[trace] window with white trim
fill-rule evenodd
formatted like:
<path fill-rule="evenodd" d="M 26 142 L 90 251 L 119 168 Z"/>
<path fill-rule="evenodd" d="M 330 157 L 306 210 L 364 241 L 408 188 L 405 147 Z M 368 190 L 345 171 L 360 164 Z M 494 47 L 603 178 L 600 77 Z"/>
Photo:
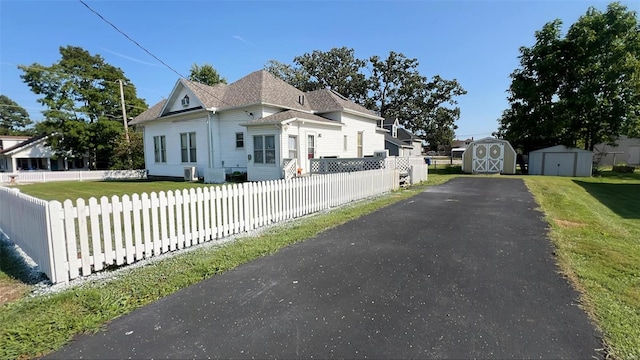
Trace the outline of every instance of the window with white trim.
<path fill-rule="evenodd" d="M 275 143 L 275 135 L 256 135 L 253 137 L 254 147 L 254 163 L 259 164 L 276 164 Z"/>
<path fill-rule="evenodd" d="M 197 162 L 196 136 L 196 132 L 192 132 L 188 133 L 180 133 L 181 153 L 181 161 L 184 163 L 193 163 Z"/>
<path fill-rule="evenodd" d="M 166 163 L 166 140 L 165 136 L 155 136 L 153 137 L 154 145 L 154 158 L 156 163 Z"/>
<path fill-rule="evenodd" d="M 343 138 L 343 151 L 347 151 L 348 149 L 348 142 L 347 138 L 348 139 L 347 135 L 344 135 Z"/>
<path fill-rule="evenodd" d="M 244 148 L 244 133 L 243 133 L 240 132 L 235 134 L 236 138 L 235 136 L 236 148 L 239 149 Z"/>

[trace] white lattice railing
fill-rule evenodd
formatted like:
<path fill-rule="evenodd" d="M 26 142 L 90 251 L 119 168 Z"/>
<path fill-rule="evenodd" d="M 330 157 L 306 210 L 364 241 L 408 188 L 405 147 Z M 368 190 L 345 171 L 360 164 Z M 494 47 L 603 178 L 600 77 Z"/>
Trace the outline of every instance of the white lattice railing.
<path fill-rule="evenodd" d="M 283 162 L 283 176 L 285 180 L 287 180 L 291 179 L 296 176 L 297 170 L 297 159 L 284 159 Z"/>
<path fill-rule="evenodd" d="M 341 158 L 343 159 L 334 158 L 310 159 L 311 174 L 323 174 L 334 173 L 351 172 L 373 170 L 381 169 L 385 168 L 384 159 L 375 157 L 373 158 Z"/>

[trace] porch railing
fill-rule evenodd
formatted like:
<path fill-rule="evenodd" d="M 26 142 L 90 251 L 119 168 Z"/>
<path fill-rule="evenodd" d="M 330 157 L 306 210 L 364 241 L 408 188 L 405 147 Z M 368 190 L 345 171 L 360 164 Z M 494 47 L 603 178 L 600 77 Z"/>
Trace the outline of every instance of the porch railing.
<path fill-rule="evenodd" d="M 285 180 L 287 180 L 291 179 L 296 176 L 297 170 L 297 159 L 284 159 L 283 162 L 283 176 Z"/>

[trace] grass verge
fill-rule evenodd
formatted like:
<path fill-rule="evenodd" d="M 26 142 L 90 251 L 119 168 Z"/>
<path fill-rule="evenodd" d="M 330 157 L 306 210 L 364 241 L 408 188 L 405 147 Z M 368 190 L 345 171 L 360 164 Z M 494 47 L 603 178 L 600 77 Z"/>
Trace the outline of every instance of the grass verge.
<path fill-rule="evenodd" d="M 102 196 L 110 197 L 114 195 L 121 196 L 127 194 L 131 195 L 135 193 L 140 194 L 144 192 L 148 193 L 155 192 L 215 186 L 210 184 L 175 181 L 125 180 L 118 181 L 94 181 L 72 182 L 60 182 L 38 183 L 22 185 L 17 186 L 21 192 L 47 201 L 56 200 L 62 202 L 68 199 L 74 200 L 80 198 L 87 200 L 92 197 L 100 198 Z"/>
<path fill-rule="evenodd" d="M 107 282 L 94 283 L 50 295 L 27 298 L 0 306 L 0 359 L 37 357 L 55 351 L 77 334 L 99 330 L 106 322 L 148 304 L 183 288 L 262 256 L 273 254 L 282 248 L 309 238 L 321 232 L 417 194 L 425 188 L 421 186 L 399 191 L 376 199 L 344 207 L 328 213 L 302 219 L 267 230 L 259 236 L 243 238 L 218 248 L 203 248 L 149 264 L 143 267 L 123 271 L 115 278 Z M 439 184 L 451 178 L 436 175 L 426 184 Z"/>
<path fill-rule="evenodd" d="M 640 359 L 640 182 L 637 174 L 623 175 L 606 172 L 602 178 L 591 178 L 524 177 L 525 181 L 546 216 L 551 228 L 550 236 L 556 248 L 559 266 L 582 295 L 581 304 L 597 323 L 602 331 L 610 356 L 621 359 Z"/>

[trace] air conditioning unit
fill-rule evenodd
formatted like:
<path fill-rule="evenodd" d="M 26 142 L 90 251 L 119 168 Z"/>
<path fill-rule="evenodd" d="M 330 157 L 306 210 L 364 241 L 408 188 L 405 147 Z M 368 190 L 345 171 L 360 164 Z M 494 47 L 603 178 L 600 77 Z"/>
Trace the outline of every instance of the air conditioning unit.
<path fill-rule="evenodd" d="M 388 150 L 384 150 L 382 151 L 374 151 L 374 157 L 383 158 L 389 157 L 388 156 Z"/>
<path fill-rule="evenodd" d="M 196 181 L 197 179 L 197 167 L 185 167 L 184 170 L 184 177 L 185 181 Z"/>

